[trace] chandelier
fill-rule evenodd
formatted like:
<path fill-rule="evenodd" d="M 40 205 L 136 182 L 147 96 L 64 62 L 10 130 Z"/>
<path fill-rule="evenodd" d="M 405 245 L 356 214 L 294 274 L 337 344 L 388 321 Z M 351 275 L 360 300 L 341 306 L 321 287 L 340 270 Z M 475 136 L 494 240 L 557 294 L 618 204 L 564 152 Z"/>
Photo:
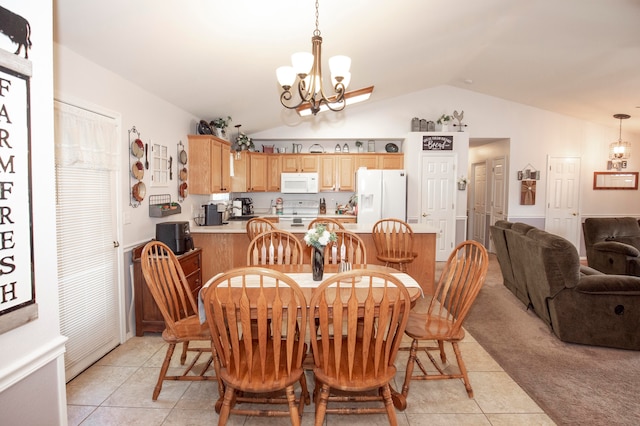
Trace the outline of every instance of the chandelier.
<path fill-rule="evenodd" d="M 333 93 L 328 95 L 324 89 L 321 61 L 322 57 L 321 52 L 322 39 L 319 27 L 319 2 L 315 1 L 315 28 L 312 38 L 312 53 L 300 52 L 292 54 L 292 66 L 281 66 L 276 71 L 277 79 L 283 90 L 280 96 L 280 100 L 283 106 L 289 109 L 296 109 L 301 116 L 313 114 L 326 110 L 339 111 L 345 109 L 347 98 L 350 104 L 368 99 L 373 90 L 373 86 L 351 92 L 346 92 L 351 76 L 349 70 L 351 63 L 351 58 L 342 55 L 331 57 L 329 63 Z M 297 81 L 297 91 L 300 98 L 299 102 L 293 101 L 293 92 Z"/>
<path fill-rule="evenodd" d="M 613 117 L 620 120 L 619 135 L 618 141 L 611 143 L 609 147 L 609 157 L 613 164 L 613 168 L 620 169 L 622 166 L 622 160 L 630 159 L 631 153 L 631 144 L 626 141 L 622 141 L 621 133 L 622 121 L 624 119 L 629 119 L 631 115 L 623 114 L 614 114 Z"/>

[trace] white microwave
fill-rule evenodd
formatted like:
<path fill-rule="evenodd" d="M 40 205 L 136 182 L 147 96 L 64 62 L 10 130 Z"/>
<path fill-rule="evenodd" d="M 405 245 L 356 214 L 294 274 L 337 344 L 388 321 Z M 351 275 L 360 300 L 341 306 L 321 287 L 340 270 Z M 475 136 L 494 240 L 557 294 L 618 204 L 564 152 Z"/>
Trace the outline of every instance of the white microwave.
<path fill-rule="evenodd" d="M 318 193 L 318 186 L 319 178 L 318 173 L 281 173 L 281 193 Z"/>

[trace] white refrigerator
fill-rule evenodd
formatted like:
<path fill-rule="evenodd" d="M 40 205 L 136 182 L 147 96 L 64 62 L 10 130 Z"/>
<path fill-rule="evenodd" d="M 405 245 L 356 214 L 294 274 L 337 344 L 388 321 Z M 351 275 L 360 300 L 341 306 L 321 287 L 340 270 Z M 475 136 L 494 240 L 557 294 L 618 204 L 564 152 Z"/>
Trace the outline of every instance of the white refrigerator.
<path fill-rule="evenodd" d="M 360 224 L 373 224 L 383 218 L 395 218 L 406 221 L 406 170 L 390 170 L 368 169 L 357 169 L 356 176 L 356 190 L 358 203 L 357 208 L 357 222 Z"/>

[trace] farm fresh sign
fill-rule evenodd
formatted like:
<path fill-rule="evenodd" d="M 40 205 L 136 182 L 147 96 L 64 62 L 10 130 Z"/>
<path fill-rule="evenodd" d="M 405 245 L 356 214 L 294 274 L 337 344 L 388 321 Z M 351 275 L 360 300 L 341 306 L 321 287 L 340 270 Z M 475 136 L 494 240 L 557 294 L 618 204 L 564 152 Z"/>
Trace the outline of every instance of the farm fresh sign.
<path fill-rule="evenodd" d="M 35 302 L 35 289 L 33 269 L 32 207 L 31 188 L 30 94 L 31 62 L 14 54 L 0 50 L 0 333 L 37 318 L 37 306 Z"/>

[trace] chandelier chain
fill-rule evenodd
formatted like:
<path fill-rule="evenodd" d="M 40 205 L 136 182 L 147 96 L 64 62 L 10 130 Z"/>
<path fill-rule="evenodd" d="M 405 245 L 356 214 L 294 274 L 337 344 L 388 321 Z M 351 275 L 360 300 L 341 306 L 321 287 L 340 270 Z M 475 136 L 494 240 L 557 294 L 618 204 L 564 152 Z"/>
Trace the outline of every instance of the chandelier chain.
<path fill-rule="evenodd" d="M 319 0 L 316 0 L 315 5 L 316 10 L 315 15 L 315 27 L 314 36 L 320 36 L 321 34 L 319 28 Z"/>

